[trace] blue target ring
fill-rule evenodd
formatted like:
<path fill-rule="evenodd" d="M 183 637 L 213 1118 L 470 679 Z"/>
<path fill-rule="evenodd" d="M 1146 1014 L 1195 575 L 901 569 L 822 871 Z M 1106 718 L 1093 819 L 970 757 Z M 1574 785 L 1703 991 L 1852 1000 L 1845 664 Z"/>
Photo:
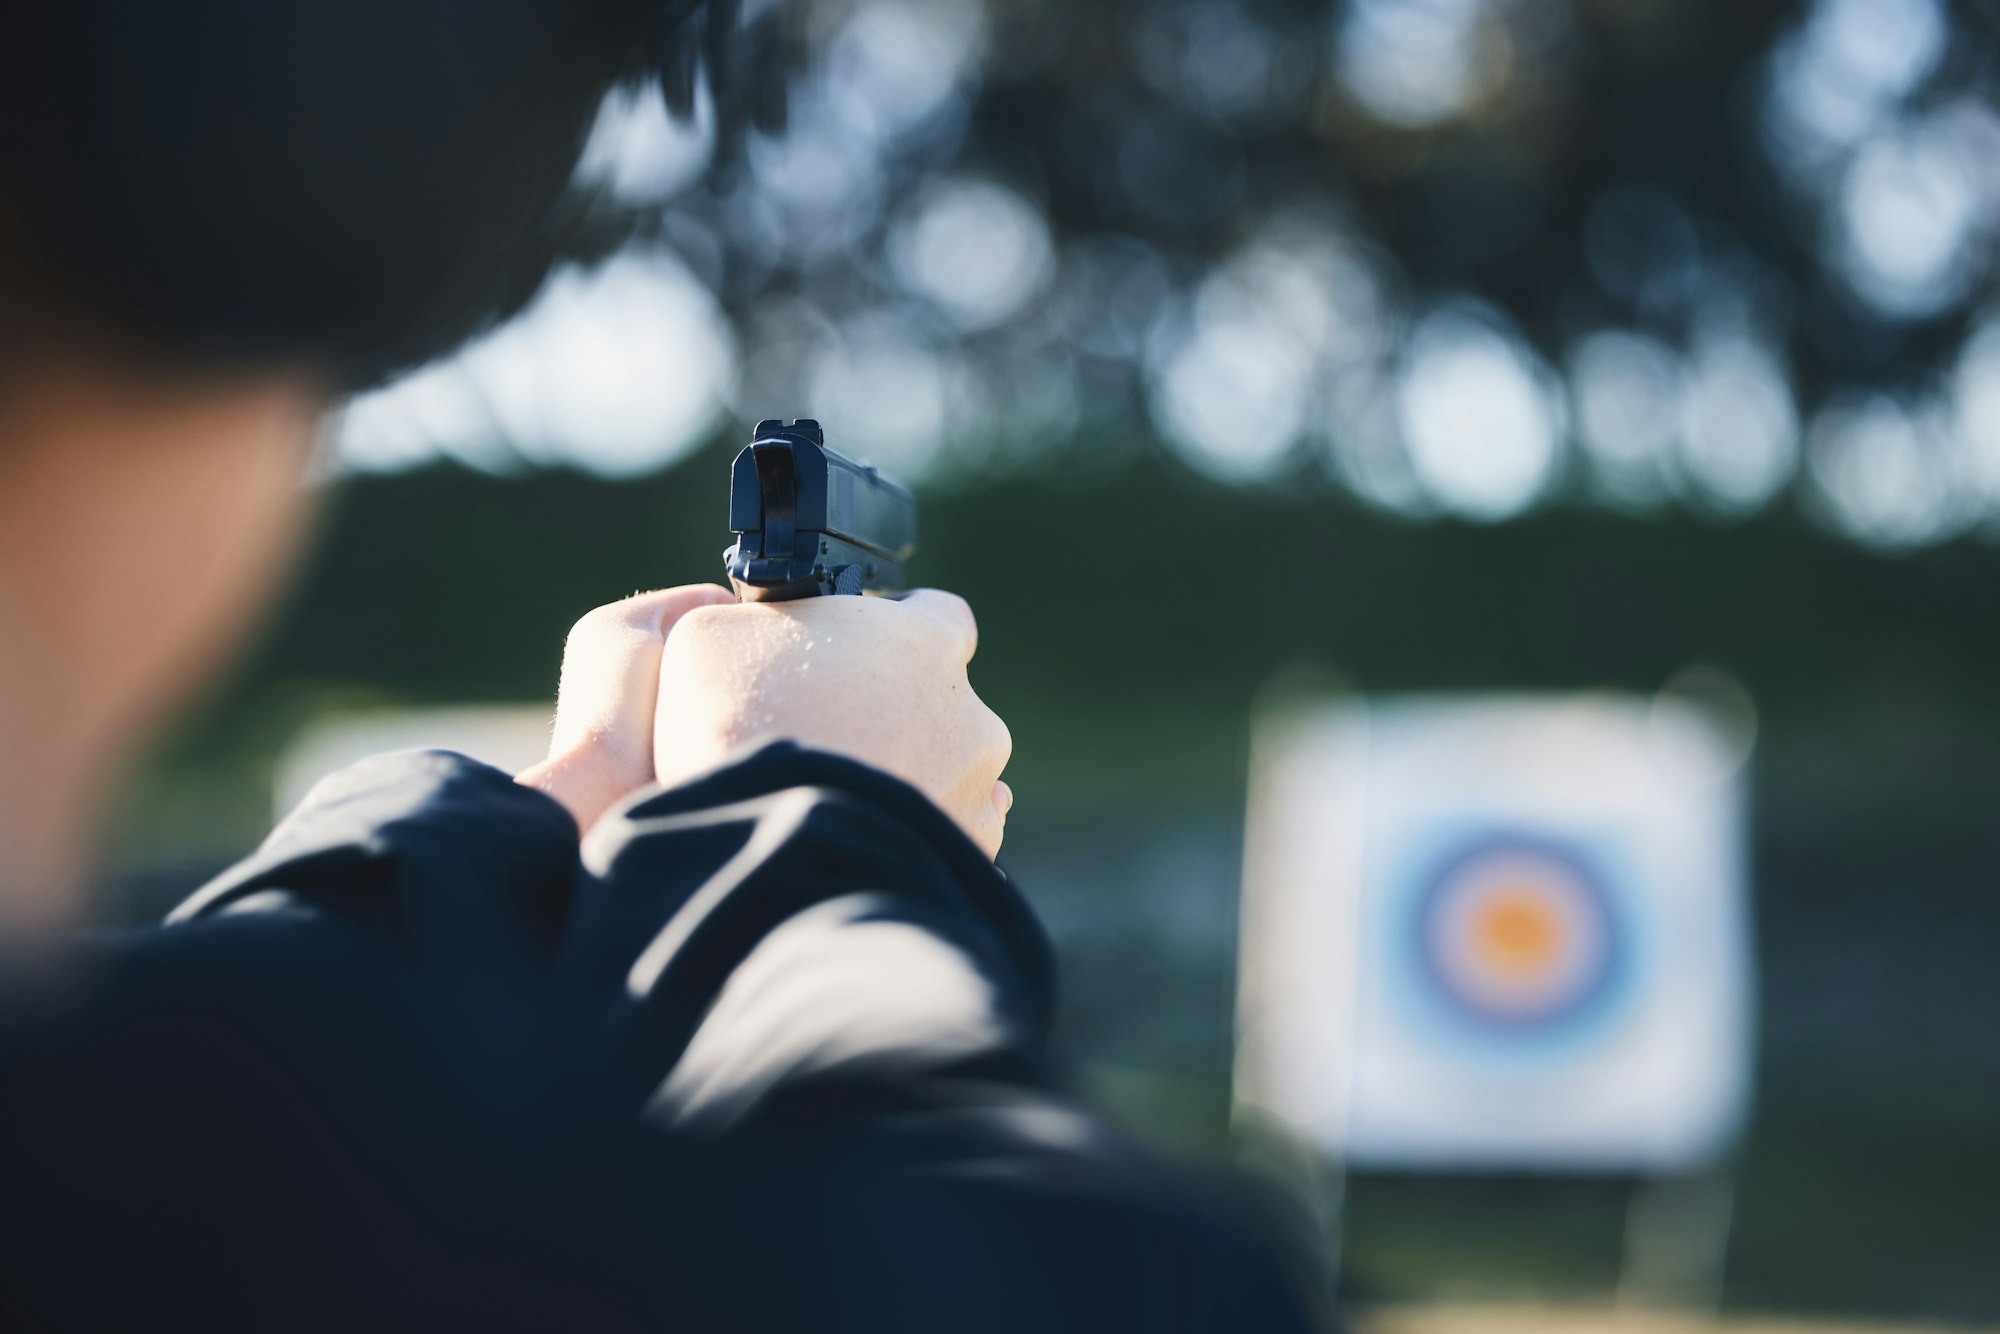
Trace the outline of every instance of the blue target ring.
<path fill-rule="evenodd" d="M 1490 831 L 1462 841 L 1418 879 L 1408 924 L 1417 973 L 1434 1000 L 1454 1018 L 1490 1036 L 1557 1037 L 1594 1024 L 1616 1009 L 1631 952 L 1627 933 L 1602 874 L 1584 850 L 1561 840 L 1510 831 Z"/>

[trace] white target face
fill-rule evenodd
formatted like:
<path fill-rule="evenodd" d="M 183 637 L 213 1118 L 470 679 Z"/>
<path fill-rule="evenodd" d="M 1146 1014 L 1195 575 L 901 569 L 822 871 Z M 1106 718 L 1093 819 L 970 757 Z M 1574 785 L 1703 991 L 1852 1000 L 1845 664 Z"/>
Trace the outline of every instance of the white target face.
<path fill-rule="evenodd" d="M 1553 846 L 1495 840 L 1455 858 L 1432 881 L 1422 898 L 1418 925 L 1423 971 L 1456 1012 L 1481 1022 L 1502 1027 L 1540 1027 L 1562 1023 L 1585 1012 L 1605 991 L 1613 975 L 1617 952 L 1614 927 L 1603 891 L 1580 862 Z"/>
<path fill-rule="evenodd" d="M 1243 1104 L 1270 1112 L 1316 1147 L 1364 1170 L 1679 1173 L 1711 1171 L 1742 1132 L 1755 1047 L 1742 736 L 1672 697 L 1591 694 L 1341 697 L 1318 710 L 1289 704 L 1257 730 L 1242 936 L 1238 1087 Z"/>

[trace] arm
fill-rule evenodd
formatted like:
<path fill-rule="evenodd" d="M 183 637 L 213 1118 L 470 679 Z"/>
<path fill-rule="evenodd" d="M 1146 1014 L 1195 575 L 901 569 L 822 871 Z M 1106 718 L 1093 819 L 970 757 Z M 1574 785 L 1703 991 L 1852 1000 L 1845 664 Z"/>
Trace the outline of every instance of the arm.
<path fill-rule="evenodd" d="M 580 894 L 576 938 L 610 942 L 592 990 L 620 1010 L 633 1098 L 651 1132 L 704 1146 L 739 1166 L 703 1214 L 791 1283 L 746 1283 L 706 1294 L 758 1313 L 751 1327 L 844 1330 L 1300 1331 L 1308 1324 L 1292 1281 L 1253 1234 L 1061 1092 L 1043 1055 L 1052 1008 L 1051 956 L 1037 921 L 1013 887 L 937 808 L 908 786 L 857 764 L 780 743 L 684 787 L 642 797 L 598 827 L 584 851 L 591 891 Z"/>
<path fill-rule="evenodd" d="M 748 753 L 686 785 L 644 792 L 597 823 L 573 872 L 550 856 L 562 812 L 482 765 L 440 754 L 387 757 L 329 781 L 252 862 L 208 891 L 182 917 L 209 945 L 286 920 L 369 935 L 449 994 L 421 985 L 427 1051 L 485 1106 L 508 1106 L 512 1120 L 455 1149 L 476 1176 L 490 1158 L 512 1158 L 505 1191 L 544 1265 L 636 1323 L 762 1330 L 1299 1330 L 1306 1324 L 1290 1282 L 1256 1237 L 1061 1092 L 1043 1056 L 1053 997 L 1048 946 L 1025 901 L 957 827 L 915 789 L 853 761 L 780 743 Z M 478 848 L 533 827 L 532 848 L 509 845 L 504 863 L 538 874 L 491 881 Z M 461 1201 L 430 1206 L 449 1220 Z M 480 902 L 482 883 L 509 890 Z"/>
<path fill-rule="evenodd" d="M 1292 1290 L 1261 1245 L 1059 1092 L 1044 1057 L 1053 993 L 1049 948 L 1031 911 L 991 861 L 1011 795 L 996 779 L 1008 751 L 1007 731 L 978 701 L 964 675 L 978 637 L 968 610 L 949 595 L 918 594 L 909 604 L 837 597 L 784 608 L 715 606 L 682 619 L 665 639 L 653 736 L 656 772 L 677 785 L 638 796 L 587 835 L 566 991 L 606 999 L 620 1017 L 593 1024 L 620 1042 L 626 1094 L 654 1133 L 740 1157 L 723 1215 L 789 1241 L 784 1268 L 818 1274 L 804 1291 L 845 1296 L 808 1319 L 781 1304 L 795 1286 L 745 1283 L 772 1311 L 771 1327 L 1015 1329 L 1292 1329 L 1302 1324 Z M 793 737 L 815 748 L 773 744 L 717 766 L 727 747 Z"/>
<path fill-rule="evenodd" d="M 459 756 L 384 756 L 329 780 L 252 857 L 176 912 L 171 929 L 114 945 L 90 1010 L 54 1043 L 6 1051 L 8 1192 L 0 1223 L 29 1311 L 88 1311 L 85 1327 L 130 1327 L 156 1309 L 203 1313 L 208 1328 L 546 1327 L 869 1330 L 1298 1329 L 1292 1294 L 1260 1245 L 1054 1090 L 1042 1052 L 1050 1006 L 1049 956 L 1037 924 L 971 831 L 997 845 L 1003 732 L 960 686 L 970 630 L 918 604 L 902 620 L 895 664 L 875 667 L 824 621 L 812 633 L 817 704 L 833 719 L 808 740 L 883 750 L 842 757 L 785 744 L 699 758 L 693 748 L 758 730 L 745 719 L 684 712 L 634 744 L 623 720 L 655 714 L 653 687 L 740 667 L 757 686 L 734 697 L 768 721 L 797 640 L 729 608 L 658 667 L 656 633 L 615 614 L 572 637 L 554 761 L 523 783 Z M 630 760 L 670 734 L 688 777 L 589 820 L 590 805 L 631 782 Z M 879 702 L 875 726 L 856 726 L 852 691 Z"/>

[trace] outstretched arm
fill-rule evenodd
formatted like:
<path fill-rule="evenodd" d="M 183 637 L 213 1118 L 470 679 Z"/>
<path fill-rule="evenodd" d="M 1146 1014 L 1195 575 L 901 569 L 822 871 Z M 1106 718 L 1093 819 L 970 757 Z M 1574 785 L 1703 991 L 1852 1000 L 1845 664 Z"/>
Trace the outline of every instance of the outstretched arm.
<path fill-rule="evenodd" d="M 962 684 L 971 630 L 950 608 L 826 599 L 873 618 L 783 631 L 724 605 L 649 623 L 599 615 L 622 647 L 585 656 L 604 671 L 566 671 L 561 717 L 599 720 L 558 734 L 559 769 L 542 790 L 460 756 L 429 752 L 378 758 L 329 779 L 248 859 L 177 911 L 171 928 L 111 945 L 89 1007 L 54 1044 L 1 1040 L 8 1191 L 0 1217 L 26 1318 L 76 1314 L 83 1327 L 134 1327 L 157 1302 L 205 1316 L 205 1328 L 685 1328 L 842 1331 L 1295 1330 L 1306 1323 L 1289 1282 L 1258 1239 L 1060 1092 L 1043 1053 L 1053 999 L 1049 949 L 1030 910 L 990 859 L 1005 801 L 995 789 L 1006 734 Z M 724 660 L 749 668 L 757 687 L 726 699 L 619 698 L 710 673 Z M 647 788 L 588 818 L 671 734 L 685 780 Z M 890 662 L 866 651 L 879 626 L 898 636 Z M 621 719 L 663 720 L 636 749 Z M 783 710 L 796 694 L 816 711 L 789 724 Z M 658 678 L 642 668 L 661 639 L 669 646 Z M 603 682 L 607 698 L 581 700 L 578 682 Z"/>

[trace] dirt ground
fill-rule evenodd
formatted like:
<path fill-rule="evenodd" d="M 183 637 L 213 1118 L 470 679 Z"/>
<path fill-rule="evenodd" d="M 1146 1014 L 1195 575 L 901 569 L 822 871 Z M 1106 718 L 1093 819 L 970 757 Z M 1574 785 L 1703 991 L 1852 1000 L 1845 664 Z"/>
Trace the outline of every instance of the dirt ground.
<path fill-rule="evenodd" d="M 1508 1306 L 1426 1306 L 1376 1309 L 1354 1317 L 1355 1334 L 2000 1334 L 1991 1328 L 1917 1323 L 1894 1323 L 1743 1317 L 1721 1318 L 1609 1308 L 1551 1308 Z"/>

